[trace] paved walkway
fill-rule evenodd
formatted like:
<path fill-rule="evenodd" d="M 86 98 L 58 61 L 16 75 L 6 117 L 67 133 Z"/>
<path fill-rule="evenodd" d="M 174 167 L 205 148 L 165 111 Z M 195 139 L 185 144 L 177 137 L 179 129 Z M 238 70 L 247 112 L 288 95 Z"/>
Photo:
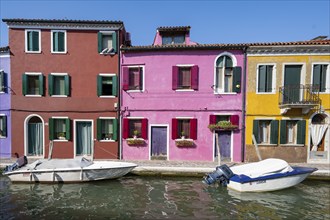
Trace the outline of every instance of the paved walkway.
<path fill-rule="evenodd" d="M 132 173 L 136 175 L 151 175 L 174 176 L 187 176 L 202 177 L 206 174 L 214 171 L 218 163 L 217 161 L 213 162 L 191 161 L 177 161 L 155 160 L 116 160 L 114 161 L 130 162 L 135 163 L 139 166 L 133 169 Z M 291 166 L 296 166 L 313 167 L 319 169 L 310 175 L 309 178 L 316 179 L 321 179 L 330 181 L 330 164 L 318 164 L 296 163 L 290 163 Z M 8 160 L 0 159 L 0 167 L 4 167 L 15 162 L 15 160 Z M 226 163 L 224 162 L 220 164 L 226 164 L 229 166 L 237 165 L 242 163 L 236 163 L 230 162 Z M 33 162 L 32 160 L 28 162 Z"/>

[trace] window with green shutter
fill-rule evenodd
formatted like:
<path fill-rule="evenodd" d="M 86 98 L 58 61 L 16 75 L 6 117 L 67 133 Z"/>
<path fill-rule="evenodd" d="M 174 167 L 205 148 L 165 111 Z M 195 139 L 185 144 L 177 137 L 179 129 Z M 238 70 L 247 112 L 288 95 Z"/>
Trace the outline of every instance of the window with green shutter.
<path fill-rule="evenodd" d="M 48 92 L 50 96 L 69 96 L 70 94 L 70 76 L 67 74 L 49 74 L 48 77 Z"/>
<path fill-rule="evenodd" d="M 7 116 L 3 115 L 0 115 L 0 138 L 8 137 L 7 136 Z"/>
<path fill-rule="evenodd" d="M 33 52 L 37 53 L 41 52 L 41 47 L 40 49 L 41 41 L 40 43 L 41 38 L 41 34 L 40 30 L 26 30 L 25 33 L 26 35 L 25 40 L 26 38 L 25 47 L 25 51 L 28 52 Z"/>
<path fill-rule="evenodd" d="M 253 123 L 253 135 L 255 136 L 257 143 L 264 144 L 278 144 L 278 120 L 254 120 Z"/>
<path fill-rule="evenodd" d="M 70 140 L 71 136 L 71 123 L 69 118 L 50 118 L 49 121 L 49 139 L 52 140 Z"/>
<path fill-rule="evenodd" d="M 294 145 L 299 144 L 305 144 L 306 123 L 306 121 L 304 120 L 281 120 L 280 123 L 280 144 Z"/>
<path fill-rule="evenodd" d="M 102 54 L 112 54 L 117 53 L 117 36 L 116 32 L 110 31 L 100 31 L 102 32 L 98 32 L 98 52 Z"/>
<path fill-rule="evenodd" d="M 97 96 L 101 97 L 102 96 L 117 96 L 118 91 L 116 90 L 118 89 L 117 84 L 117 76 L 113 74 L 101 74 L 97 76 Z"/>
<path fill-rule="evenodd" d="M 5 92 L 6 86 L 5 78 L 5 74 L 3 70 L 1 70 L 0 73 L 0 92 Z"/>
<path fill-rule="evenodd" d="M 259 65 L 258 68 L 258 89 L 257 87 L 258 93 L 268 93 L 272 92 L 272 82 L 274 65 Z"/>
<path fill-rule="evenodd" d="M 114 118 L 98 118 L 97 121 L 97 139 L 100 140 L 110 140 L 117 141 L 118 136 L 117 129 L 118 120 Z"/>
<path fill-rule="evenodd" d="M 313 91 L 316 92 L 326 92 L 326 89 L 328 82 L 326 82 L 327 80 L 327 76 L 326 78 L 327 73 L 327 71 L 329 75 L 329 69 L 328 71 L 329 66 L 330 65 L 324 64 L 317 64 L 313 66 Z"/>
<path fill-rule="evenodd" d="M 66 31 L 60 31 L 54 30 L 51 32 L 52 36 L 52 53 L 66 53 Z"/>
<path fill-rule="evenodd" d="M 43 96 L 44 94 L 44 77 L 42 74 L 38 73 L 26 73 L 22 75 L 22 92 L 24 96 L 30 95 L 31 96 Z"/>

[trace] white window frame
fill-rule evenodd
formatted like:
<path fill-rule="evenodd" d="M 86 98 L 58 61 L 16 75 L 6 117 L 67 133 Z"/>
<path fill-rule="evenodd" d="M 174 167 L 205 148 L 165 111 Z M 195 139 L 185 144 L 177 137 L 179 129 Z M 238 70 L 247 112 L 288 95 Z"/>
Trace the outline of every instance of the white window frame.
<path fill-rule="evenodd" d="M 23 74 L 30 76 L 39 76 L 43 74 L 40 72 L 26 72 Z M 42 95 L 36 95 L 26 94 L 25 97 L 42 97 Z M 44 81 L 43 83 L 45 83 Z M 43 89 L 42 87 L 41 89 Z"/>
<path fill-rule="evenodd" d="M 233 64 L 232 68 L 237 67 L 237 60 L 234 54 L 233 54 L 229 52 L 225 51 L 217 56 L 214 61 L 213 72 L 214 70 L 214 81 L 213 86 L 214 94 L 238 94 L 235 92 L 224 92 L 224 74 L 221 74 L 222 80 L 221 78 L 222 84 L 219 88 L 216 87 L 216 83 L 217 85 L 216 78 L 217 71 L 216 70 L 217 66 L 216 64 L 218 59 L 222 56 L 229 56 L 232 60 Z"/>
<path fill-rule="evenodd" d="M 125 92 L 132 92 L 130 93 L 139 92 L 137 93 L 144 92 L 145 90 L 145 66 L 143 65 L 135 65 L 133 66 L 128 66 L 127 65 L 128 69 L 133 68 L 142 68 L 142 89 L 140 90 L 132 90 L 130 89 Z"/>
<path fill-rule="evenodd" d="M 326 84 L 325 82 L 326 87 L 325 92 L 318 92 L 321 94 L 330 94 L 330 62 L 313 62 L 311 68 L 311 77 L 310 81 L 312 85 L 313 83 L 314 69 L 314 65 L 328 65 L 326 75 Z"/>
<path fill-rule="evenodd" d="M 66 116 L 55 116 L 50 118 L 57 120 L 60 119 L 64 119 L 65 120 L 70 118 Z M 63 139 L 58 139 L 54 137 L 54 140 L 52 141 L 57 142 L 67 142 L 70 141 L 66 139 L 66 138 L 62 140 Z M 54 132 L 56 132 L 55 129 L 55 125 L 54 123 L 53 127 L 54 126 L 52 129 L 54 129 Z"/>
<path fill-rule="evenodd" d="M 257 63 L 256 76 L 256 94 L 276 94 L 276 63 L 259 63 L 258 65 Z M 270 92 L 258 92 L 259 88 L 258 86 L 259 82 L 259 66 L 264 66 L 262 65 L 269 66 L 273 66 L 272 79 L 272 91 Z"/>
<path fill-rule="evenodd" d="M 67 73 L 50 73 L 50 75 L 55 76 L 66 76 L 69 74 Z M 66 95 L 53 95 L 50 97 L 69 97 Z M 54 87 L 54 85 L 51 86 Z M 54 91 L 54 88 L 53 89 Z"/>
<path fill-rule="evenodd" d="M 195 64 L 177 64 L 176 66 L 180 68 L 185 68 L 185 67 L 189 68 L 188 67 L 192 68 Z M 193 92 L 196 90 L 192 89 L 177 89 L 174 91 L 179 92 Z M 191 69 L 190 70 L 191 72 Z"/>
<path fill-rule="evenodd" d="M 114 31 L 98 31 L 103 35 L 111 35 L 111 36 L 116 32 Z M 110 52 L 112 53 L 108 52 L 101 52 L 98 54 L 106 54 L 104 55 L 109 54 L 114 54 L 117 52 Z M 103 37 L 102 39 L 102 45 L 103 43 Z M 112 39 L 112 45 L 113 43 L 113 37 Z M 112 48 L 108 48 L 106 49 L 110 49 Z"/>
<path fill-rule="evenodd" d="M 66 54 L 67 52 L 67 34 L 66 30 L 51 30 L 51 53 L 58 54 Z M 56 32 L 63 32 L 64 34 L 64 50 L 63 52 L 55 51 L 54 52 L 53 43 L 54 39 L 53 38 L 53 33 Z"/>
<path fill-rule="evenodd" d="M 118 76 L 114 73 L 100 73 L 99 76 L 106 77 L 111 77 Z M 114 98 L 117 96 L 111 95 L 103 95 L 99 96 L 99 98 Z M 117 86 L 118 88 L 118 85 Z"/>
<path fill-rule="evenodd" d="M 106 120 L 113 120 L 117 118 L 115 117 L 100 117 L 97 119 Z M 117 141 L 110 139 L 112 140 L 105 140 L 101 139 L 103 140 L 99 140 L 99 142 L 115 142 Z"/>
<path fill-rule="evenodd" d="M 41 30 L 39 29 L 25 29 L 25 53 L 41 53 L 42 49 L 41 48 Z M 29 51 L 28 48 L 28 39 L 27 35 L 29 31 L 30 32 L 31 31 L 35 31 L 39 33 L 39 50 L 37 51 Z"/>

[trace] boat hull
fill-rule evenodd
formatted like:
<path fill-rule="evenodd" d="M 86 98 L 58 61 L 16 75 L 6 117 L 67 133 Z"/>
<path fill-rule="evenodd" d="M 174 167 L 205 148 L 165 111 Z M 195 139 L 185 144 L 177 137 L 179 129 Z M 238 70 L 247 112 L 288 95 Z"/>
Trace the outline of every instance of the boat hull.
<path fill-rule="evenodd" d="M 310 174 L 316 170 L 315 168 L 293 167 L 293 171 L 285 173 L 283 173 L 268 175 L 256 178 L 250 178 L 246 176 L 242 175 L 237 175 L 231 178 L 229 184 L 226 186 L 230 189 L 235 190 L 241 192 L 259 192 L 274 191 L 283 189 L 288 188 L 294 186 L 298 184 L 308 177 Z"/>
<path fill-rule="evenodd" d="M 112 162 L 108 162 L 95 162 L 91 165 L 87 167 L 79 168 L 81 167 L 69 168 L 63 168 L 47 169 L 33 170 L 21 169 L 10 172 L 4 174 L 9 177 L 12 182 L 33 183 L 69 183 L 86 182 L 93 181 L 111 179 L 115 179 L 124 176 L 138 165 L 132 163 Z"/>

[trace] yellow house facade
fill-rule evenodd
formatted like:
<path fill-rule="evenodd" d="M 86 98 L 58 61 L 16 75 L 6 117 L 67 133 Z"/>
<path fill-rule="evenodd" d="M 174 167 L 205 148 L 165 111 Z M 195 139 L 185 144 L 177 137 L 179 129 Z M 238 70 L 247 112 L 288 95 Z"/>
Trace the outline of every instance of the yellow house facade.
<path fill-rule="evenodd" d="M 290 162 L 329 163 L 330 159 L 330 40 L 317 39 L 309 41 L 284 43 L 254 44 L 249 46 L 248 52 L 246 100 L 246 138 L 245 161 L 250 162 L 273 157 L 283 159 Z"/>

